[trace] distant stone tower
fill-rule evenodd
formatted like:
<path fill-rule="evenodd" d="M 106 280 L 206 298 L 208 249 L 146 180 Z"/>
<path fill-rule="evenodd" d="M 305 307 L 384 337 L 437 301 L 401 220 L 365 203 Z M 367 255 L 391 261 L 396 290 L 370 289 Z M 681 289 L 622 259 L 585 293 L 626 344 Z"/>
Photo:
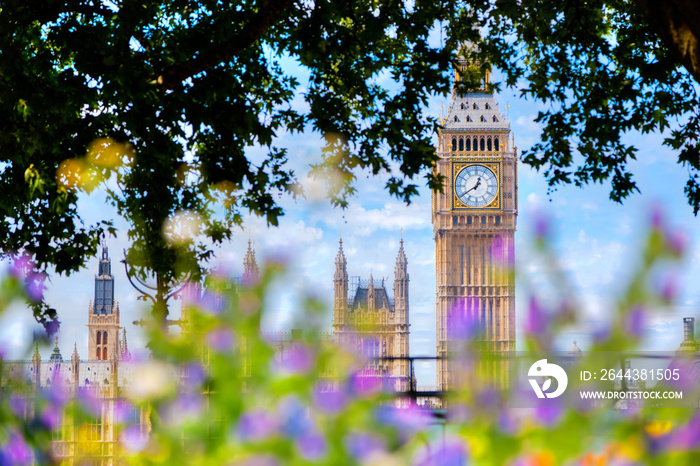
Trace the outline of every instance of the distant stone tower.
<path fill-rule="evenodd" d="M 355 276 L 351 286 L 347 271 L 347 262 L 343 251 L 341 239 L 335 263 L 334 286 L 334 336 L 337 344 L 348 349 L 353 349 L 370 360 L 367 366 L 360 375 L 383 377 L 385 388 L 400 391 L 409 389 L 411 377 L 408 360 L 387 361 L 380 358 L 409 357 L 409 296 L 408 291 L 409 277 L 407 269 L 408 264 L 401 239 L 395 270 L 394 291 L 394 301 L 390 299 L 383 281 L 375 281 L 371 273 L 368 282 Z"/>
<path fill-rule="evenodd" d="M 254 251 L 252 248 L 251 242 L 249 239 L 247 252 L 244 258 L 244 272 L 242 278 L 242 282 L 245 284 L 251 284 L 257 282 L 260 274 L 258 265 L 257 264 Z"/>
<path fill-rule="evenodd" d="M 114 278 L 111 272 L 111 262 L 108 255 L 108 248 L 103 245 L 101 258 L 98 267 L 98 273 L 95 278 L 95 294 L 94 301 L 90 304 L 89 311 L 88 327 L 89 331 L 88 356 L 90 360 L 109 360 L 112 354 L 121 355 L 119 341 L 120 319 L 119 306 L 114 300 Z"/>
<path fill-rule="evenodd" d="M 465 376 L 455 367 L 450 367 L 448 359 L 456 352 L 461 340 L 475 341 L 484 350 L 502 353 L 515 350 L 515 299 L 512 269 L 514 261 L 514 237 L 517 215 L 517 164 L 516 149 L 509 144 L 510 124 L 501 112 L 489 87 L 491 76 L 489 71 L 478 89 L 463 89 L 460 74 L 456 73 L 455 85 L 448 113 L 438 138 L 436 173 L 444 177 L 443 191 L 433 193 L 432 218 L 436 246 L 437 354 L 444 359 L 439 362 L 437 383 L 439 391 L 455 388 L 455 381 Z M 457 68 L 465 69 L 469 66 L 478 66 L 461 59 Z"/>

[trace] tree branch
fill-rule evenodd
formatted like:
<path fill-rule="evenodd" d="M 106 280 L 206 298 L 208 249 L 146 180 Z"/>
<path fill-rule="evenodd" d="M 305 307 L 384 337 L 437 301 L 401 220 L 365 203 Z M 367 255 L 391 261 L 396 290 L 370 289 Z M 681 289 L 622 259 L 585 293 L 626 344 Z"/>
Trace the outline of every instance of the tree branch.
<path fill-rule="evenodd" d="M 657 33 L 676 59 L 690 72 L 696 82 L 700 82 L 700 50 L 698 42 L 700 35 L 700 8 L 696 1 L 686 0 L 638 0 L 638 4 L 652 29 Z"/>
<path fill-rule="evenodd" d="M 166 89 L 172 89 L 189 77 L 210 69 L 240 53 L 255 42 L 276 22 L 283 12 L 292 6 L 295 0 L 268 0 L 263 2 L 258 11 L 250 19 L 240 32 L 221 44 L 214 44 L 190 60 L 166 68 L 157 79 L 157 83 Z"/>

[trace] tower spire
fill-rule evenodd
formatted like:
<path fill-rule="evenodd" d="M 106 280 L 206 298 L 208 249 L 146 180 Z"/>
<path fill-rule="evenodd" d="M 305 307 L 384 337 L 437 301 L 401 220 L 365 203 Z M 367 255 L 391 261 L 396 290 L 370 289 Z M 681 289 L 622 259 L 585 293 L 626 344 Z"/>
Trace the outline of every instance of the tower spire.
<path fill-rule="evenodd" d="M 251 284 L 256 282 L 259 277 L 259 269 L 256 260 L 254 251 L 252 247 L 252 242 L 249 238 L 248 247 L 246 255 L 244 259 L 244 265 L 243 282 L 247 284 Z"/>

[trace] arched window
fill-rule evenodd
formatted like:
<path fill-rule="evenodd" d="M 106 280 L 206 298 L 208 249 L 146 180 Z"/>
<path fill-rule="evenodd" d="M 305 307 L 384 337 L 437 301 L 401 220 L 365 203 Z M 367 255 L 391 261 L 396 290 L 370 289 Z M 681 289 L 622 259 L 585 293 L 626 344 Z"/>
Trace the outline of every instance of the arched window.
<path fill-rule="evenodd" d="M 104 347 L 103 350 L 103 358 L 101 359 L 106 360 L 108 359 L 107 354 L 107 347 Z"/>
<path fill-rule="evenodd" d="M 486 122 L 486 118 L 482 115 L 481 114 L 480 121 L 482 122 Z"/>
<path fill-rule="evenodd" d="M 487 140 L 487 149 L 488 151 L 492 151 L 492 139 L 489 137 Z"/>
<path fill-rule="evenodd" d="M 478 106 L 475 102 L 473 105 L 473 109 L 476 110 L 478 109 Z"/>
<path fill-rule="evenodd" d="M 97 360 L 101 360 L 101 351 L 99 347 L 96 350 L 96 358 Z"/>
<path fill-rule="evenodd" d="M 467 116 L 466 121 L 467 122 L 472 122 L 472 120 L 470 116 Z"/>
<path fill-rule="evenodd" d="M 463 138 L 460 138 L 459 141 L 459 151 L 463 151 L 464 149 L 464 142 Z"/>
<path fill-rule="evenodd" d="M 469 216 L 467 218 L 467 224 L 470 225 L 472 224 L 472 218 L 473 217 Z"/>
<path fill-rule="evenodd" d="M 497 137 L 495 138 L 494 139 L 494 148 L 497 152 L 498 151 L 500 150 L 499 143 L 499 138 Z"/>
<path fill-rule="evenodd" d="M 456 138 L 453 138 L 452 141 L 451 149 L 452 151 L 456 151 L 457 147 L 457 142 Z"/>
<path fill-rule="evenodd" d="M 96 335 L 96 344 L 99 345 L 101 344 L 101 333 L 99 330 Z"/>
<path fill-rule="evenodd" d="M 460 105 L 460 109 L 463 110 L 465 109 L 465 107 L 464 103 L 461 103 Z"/>
<path fill-rule="evenodd" d="M 108 335 L 107 331 L 104 331 L 103 334 L 103 344 L 105 344 L 105 346 L 108 342 Z"/>
<path fill-rule="evenodd" d="M 483 136 L 480 140 L 480 150 L 483 151 L 485 150 L 485 142 Z"/>
<path fill-rule="evenodd" d="M 380 355 L 379 346 L 379 342 L 377 338 L 371 337 L 364 340 L 364 353 L 367 358 L 378 358 Z"/>
<path fill-rule="evenodd" d="M 493 118 L 493 122 L 498 122 L 498 119 L 494 114 Z"/>
<path fill-rule="evenodd" d="M 459 120 L 458 121 L 458 117 L 456 114 L 454 117 L 454 122 L 458 122 Z"/>
<path fill-rule="evenodd" d="M 490 106 L 487 102 L 485 105 L 485 109 L 487 110 L 490 109 Z"/>
<path fill-rule="evenodd" d="M 466 138 L 466 149 L 467 151 L 471 151 L 471 138 Z"/>

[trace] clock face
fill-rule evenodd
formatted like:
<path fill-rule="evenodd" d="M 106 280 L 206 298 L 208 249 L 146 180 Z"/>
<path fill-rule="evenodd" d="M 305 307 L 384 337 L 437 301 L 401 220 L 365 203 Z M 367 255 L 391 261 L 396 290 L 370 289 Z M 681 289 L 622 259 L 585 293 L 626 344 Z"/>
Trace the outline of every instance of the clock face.
<path fill-rule="evenodd" d="M 490 204 L 495 198 L 498 192 L 498 180 L 492 170 L 482 165 L 475 164 L 468 166 L 461 170 L 455 179 L 455 192 L 459 199 L 466 205 L 470 207 L 484 207 Z"/>

